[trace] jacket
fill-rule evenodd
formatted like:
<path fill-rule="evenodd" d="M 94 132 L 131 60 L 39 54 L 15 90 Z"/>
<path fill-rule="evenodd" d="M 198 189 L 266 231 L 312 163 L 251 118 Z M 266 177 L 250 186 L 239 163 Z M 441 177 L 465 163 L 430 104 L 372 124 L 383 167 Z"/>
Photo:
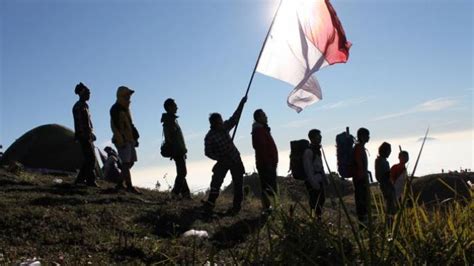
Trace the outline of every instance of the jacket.
<path fill-rule="evenodd" d="M 310 148 L 306 149 L 303 155 L 303 165 L 304 169 L 307 179 L 315 180 L 319 183 L 321 183 L 325 186 L 329 184 L 329 183 L 325 174 L 322 160 L 320 150 L 315 147 L 311 145 Z"/>
<path fill-rule="evenodd" d="M 272 136 L 270 132 L 270 128 L 266 125 L 261 124 L 257 122 L 253 123 L 252 136 L 252 144 L 255 151 L 255 155 L 257 168 L 262 167 L 276 167 L 278 163 L 278 151 L 276 145 Z"/>
<path fill-rule="evenodd" d="M 182 131 L 177 121 L 177 116 L 173 114 L 163 113 L 161 119 L 161 123 L 163 123 L 163 131 L 165 142 L 170 144 L 172 148 L 172 158 L 173 158 L 185 155 L 187 151 Z"/>
<path fill-rule="evenodd" d="M 74 105 L 72 110 L 74 119 L 75 135 L 75 140 L 80 140 L 93 141 L 93 126 L 90 117 L 89 107 L 85 101 L 78 100 Z"/>
<path fill-rule="evenodd" d="M 243 104 L 240 104 L 237 109 L 234 113 L 228 120 L 224 121 L 223 127 L 218 129 L 212 128 L 209 130 L 205 137 L 205 155 L 210 158 L 217 161 L 234 163 L 241 162 L 240 153 L 234 144 L 232 139 L 229 133 L 232 128 L 236 125 L 240 117 L 243 108 Z"/>
<path fill-rule="evenodd" d="M 137 143 L 139 136 L 139 134 L 133 123 L 130 111 L 126 104 L 122 103 L 121 99 L 117 99 L 117 102 L 112 106 L 110 110 L 111 122 L 111 128 L 113 133 L 112 142 L 118 147 L 122 146 L 127 143 Z"/>
<path fill-rule="evenodd" d="M 361 143 L 357 143 L 354 148 L 354 173 L 353 182 L 368 182 L 368 161 L 367 154 L 365 150 L 365 148 Z"/>

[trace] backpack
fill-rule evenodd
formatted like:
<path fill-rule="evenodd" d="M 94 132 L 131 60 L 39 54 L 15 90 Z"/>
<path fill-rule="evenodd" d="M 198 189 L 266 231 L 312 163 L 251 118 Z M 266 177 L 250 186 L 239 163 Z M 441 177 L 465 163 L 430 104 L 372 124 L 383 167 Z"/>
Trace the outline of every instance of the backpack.
<path fill-rule="evenodd" d="M 306 175 L 304 170 L 303 161 L 303 157 L 304 153 L 309 147 L 310 143 L 309 141 L 305 139 L 300 139 L 302 140 L 298 140 L 292 141 L 290 143 L 290 170 L 292 174 L 293 178 L 297 179 L 298 180 L 306 180 Z"/>
<path fill-rule="evenodd" d="M 172 146 L 168 141 L 167 143 L 165 138 L 164 140 L 164 133 L 163 131 L 162 136 L 163 140 L 160 148 L 160 154 L 165 158 L 171 158 L 172 154 Z"/>
<path fill-rule="evenodd" d="M 163 141 L 161 145 L 160 152 L 162 156 L 162 157 L 167 158 L 171 158 L 172 154 L 172 147 L 168 142 L 164 141 Z"/>
<path fill-rule="evenodd" d="M 348 131 L 340 133 L 336 137 L 336 147 L 337 161 L 338 171 L 339 175 L 343 178 L 348 178 L 353 176 L 354 160 L 354 137 Z"/>

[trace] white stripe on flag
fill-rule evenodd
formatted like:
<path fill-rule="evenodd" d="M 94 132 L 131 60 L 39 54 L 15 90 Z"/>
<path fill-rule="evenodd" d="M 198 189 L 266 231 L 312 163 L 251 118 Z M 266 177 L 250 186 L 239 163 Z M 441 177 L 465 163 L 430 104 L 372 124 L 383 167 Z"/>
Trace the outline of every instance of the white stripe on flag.
<path fill-rule="evenodd" d="M 334 20 L 325 0 L 281 0 L 283 1 L 276 17 L 268 39 L 263 50 L 257 69 L 258 72 L 281 80 L 295 86 L 293 90 L 288 97 L 288 105 L 299 113 L 305 107 L 321 99 L 322 95 L 321 89 L 317 80 L 312 74 L 330 64 L 347 61 L 347 57 L 341 56 L 339 51 L 334 48 L 334 42 L 339 41 L 341 32 L 344 34 L 342 28 L 338 29 L 334 25 Z M 351 44 L 347 43 L 347 56 Z M 331 58 L 332 62 L 328 62 L 325 58 Z"/>

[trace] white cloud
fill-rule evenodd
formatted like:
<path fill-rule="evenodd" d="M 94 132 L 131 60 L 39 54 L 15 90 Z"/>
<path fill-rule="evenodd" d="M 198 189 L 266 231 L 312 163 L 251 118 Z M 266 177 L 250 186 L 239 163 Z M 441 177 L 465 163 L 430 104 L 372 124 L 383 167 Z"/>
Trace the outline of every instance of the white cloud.
<path fill-rule="evenodd" d="M 300 128 L 306 126 L 311 123 L 311 119 L 301 119 L 303 120 L 298 120 L 292 121 L 288 123 L 281 126 L 283 128 Z"/>
<path fill-rule="evenodd" d="M 375 118 L 371 121 L 377 121 L 384 120 L 416 113 L 425 112 L 431 112 L 445 110 L 458 104 L 458 100 L 454 98 L 450 97 L 443 98 L 439 98 L 427 101 L 417 105 L 405 111 L 381 116 Z"/>
<path fill-rule="evenodd" d="M 457 100 L 456 100 L 452 98 L 440 98 L 432 100 L 423 103 L 415 107 L 415 110 L 418 111 L 425 112 L 438 111 L 442 110 L 447 109 L 457 104 Z"/>
<path fill-rule="evenodd" d="M 319 109 L 326 110 L 343 108 L 360 105 L 366 102 L 372 98 L 373 97 L 361 97 L 357 98 L 354 98 L 342 100 L 337 102 L 333 103 L 326 104 L 321 106 Z"/>

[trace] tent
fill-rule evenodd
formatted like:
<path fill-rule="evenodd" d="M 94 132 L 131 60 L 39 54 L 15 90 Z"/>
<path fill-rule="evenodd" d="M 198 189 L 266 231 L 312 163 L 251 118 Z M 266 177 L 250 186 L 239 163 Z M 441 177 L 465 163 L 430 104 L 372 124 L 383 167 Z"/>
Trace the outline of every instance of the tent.
<path fill-rule="evenodd" d="M 26 167 L 38 169 L 46 169 L 60 171 L 74 172 L 80 168 L 82 164 L 83 158 L 80 146 L 74 139 L 74 132 L 63 126 L 55 124 L 49 124 L 40 126 L 29 131 L 14 142 L 5 152 L 0 161 L 0 165 L 4 165 L 13 162 L 19 162 Z"/>

